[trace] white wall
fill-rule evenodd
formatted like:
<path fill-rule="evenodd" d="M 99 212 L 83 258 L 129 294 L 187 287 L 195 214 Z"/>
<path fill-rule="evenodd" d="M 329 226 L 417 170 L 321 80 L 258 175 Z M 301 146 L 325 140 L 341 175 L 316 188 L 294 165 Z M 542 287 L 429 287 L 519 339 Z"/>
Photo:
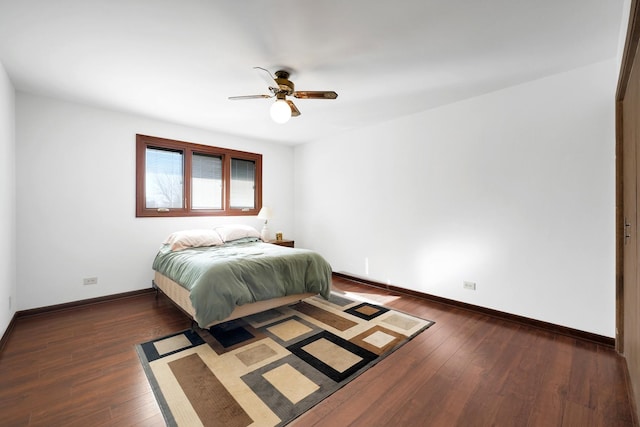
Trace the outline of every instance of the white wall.
<path fill-rule="evenodd" d="M 616 82 L 616 60 L 612 60 L 474 98 L 337 137 L 297 147 L 295 151 L 295 225 L 297 243 L 315 249 L 325 255 L 336 271 L 341 271 L 406 288 L 611 337 L 615 332 L 614 93 Z M 477 291 L 463 290 L 463 281 L 477 282 Z"/>
<path fill-rule="evenodd" d="M 135 218 L 135 134 L 139 133 L 259 153 L 263 154 L 263 203 L 273 208 L 275 217 L 270 223 L 272 231 L 281 230 L 287 235 L 293 235 L 293 149 L 288 146 L 242 139 L 129 115 L 84 106 L 18 92 L 16 106 L 17 174 L 17 220 L 18 240 L 17 247 L 18 309 L 23 310 L 151 287 L 152 272 L 151 265 L 156 251 L 166 236 L 174 230 L 207 227 L 222 223 L 239 222 L 261 228 L 262 222 L 255 217 Z M 83 278 L 98 276 L 98 285 L 84 287 Z"/>
<path fill-rule="evenodd" d="M 617 64 L 617 69 L 619 70 L 622 62 L 627 34 L 628 30 L 630 13 L 631 4 L 631 0 L 623 0 L 622 14 L 621 19 L 620 29 L 618 39 L 618 47 L 616 56 Z"/>
<path fill-rule="evenodd" d="M 16 211 L 15 204 L 16 200 L 15 155 L 15 91 L 2 64 L 0 62 L 0 337 L 5 332 L 16 310 Z"/>

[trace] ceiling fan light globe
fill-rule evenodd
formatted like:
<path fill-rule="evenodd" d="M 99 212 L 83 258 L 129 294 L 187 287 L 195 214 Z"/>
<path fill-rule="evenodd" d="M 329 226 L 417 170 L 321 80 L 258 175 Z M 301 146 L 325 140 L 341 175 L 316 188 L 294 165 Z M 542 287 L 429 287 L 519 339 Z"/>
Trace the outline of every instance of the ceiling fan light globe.
<path fill-rule="evenodd" d="M 270 114 L 273 121 L 277 123 L 282 124 L 286 123 L 291 117 L 292 112 L 290 107 L 288 103 L 284 100 L 278 100 L 274 102 L 270 108 Z"/>

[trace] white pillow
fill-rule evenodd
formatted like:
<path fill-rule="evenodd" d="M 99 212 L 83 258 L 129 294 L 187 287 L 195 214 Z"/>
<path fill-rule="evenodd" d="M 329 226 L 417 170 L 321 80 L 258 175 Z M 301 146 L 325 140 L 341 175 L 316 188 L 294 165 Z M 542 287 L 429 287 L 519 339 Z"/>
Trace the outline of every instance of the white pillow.
<path fill-rule="evenodd" d="M 169 244 L 172 251 L 177 251 L 191 247 L 203 247 L 221 245 L 224 243 L 218 234 L 214 230 L 204 229 L 194 229 L 192 230 L 185 230 L 172 233 L 163 243 L 165 244 Z"/>
<path fill-rule="evenodd" d="M 228 242 L 239 239 L 249 237 L 253 237 L 260 238 L 260 233 L 254 228 L 250 226 L 241 224 L 234 224 L 232 225 L 227 225 L 215 227 L 214 230 L 217 232 L 224 242 Z"/>

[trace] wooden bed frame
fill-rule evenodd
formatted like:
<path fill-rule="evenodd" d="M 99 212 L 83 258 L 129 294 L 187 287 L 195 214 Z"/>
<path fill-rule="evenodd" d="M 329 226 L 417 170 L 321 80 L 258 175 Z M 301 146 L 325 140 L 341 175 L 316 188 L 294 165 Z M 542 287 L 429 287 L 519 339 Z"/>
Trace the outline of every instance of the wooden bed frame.
<path fill-rule="evenodd" d="M 274 308 L 292 304 L 306 298 L 317 295 L 313 293 L 302 293 L 257 302 L 236 307 L 228 317 L 222 320 L 213 322 L 207 325 L 207 328 L 216 324 L 265 311 Z M 192 305 L 189 296 L 189 291 L 172 280 L 161 274 L 156 271 L 154 276 L 153 287 L 164 294 L 188 316 L 195 322 L 195 310 Z"/>

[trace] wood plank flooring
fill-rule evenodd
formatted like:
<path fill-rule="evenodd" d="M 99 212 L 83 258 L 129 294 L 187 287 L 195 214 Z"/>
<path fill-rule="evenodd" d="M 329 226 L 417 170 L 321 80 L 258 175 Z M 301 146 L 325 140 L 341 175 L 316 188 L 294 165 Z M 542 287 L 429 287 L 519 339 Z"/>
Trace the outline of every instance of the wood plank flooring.
<path fill-rule="evenodd" d="M 623 359 L 613 349 L 413 297 L 397 295 L 340 278 L 333 278 L 334 289 L 362 294 L 391 307 L 435 321 L 435 325 L 295 421 L 291 426 L 637 426 L 625 384 L 626 370 Z M 0 354 L 0 426 L 163 426 L 163 419 L 136 355 L 134 344 L 188 328 L 191 322 L 164 297 L 148 294 L 18 319 L 4 349 Z"/>

